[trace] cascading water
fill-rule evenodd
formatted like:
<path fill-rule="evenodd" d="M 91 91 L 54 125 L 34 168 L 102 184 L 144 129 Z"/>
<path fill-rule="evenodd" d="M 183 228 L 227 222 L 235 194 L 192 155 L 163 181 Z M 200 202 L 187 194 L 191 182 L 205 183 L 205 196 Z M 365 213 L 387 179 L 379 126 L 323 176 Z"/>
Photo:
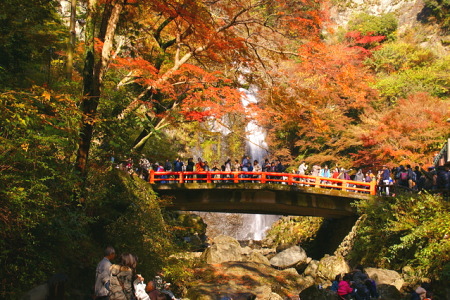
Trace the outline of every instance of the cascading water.
<path fill-rule="evenodd" d="M 275 215 L 249 214 L 217 213 L 207 213 L 197 212 L 204 220 L 208 224 L 207 235 L 211 235 L 222 234 L 230 236 L 242 241 L 251 240 L 259 241 L 265 237 L 266 232 L 274 222 L 278 220 L 281 216 Z M 239 89 L 243 94 L 242 103 L 250 120 L 246 126 L 245 130 L 246 134 L 246 153 L 250 158 L 252 163 L 257 160 L 262 164 L 264 160 L 268 155 L 265 131 L 257 123 L 253 118 L 256 116 L 251 112 L 250 104 L 256 104 L 258 101 L 258 90 L 255 86 L 251 86 L 247 89 Z M 214 131 L 220 132 L 225 135 L 230 133 L 229 129 L 217 123 L 212 123 L 211 126 Z"/>
<path fill-rule="evenodd" d="M 263 160 L 268 154 L 267 148 L 268 148 L 267 144 L 265 140 L 266 134 L 262 127 L 257 124 L 255 120 L 251 119 L 246 126 L 245 130 L 247 142 L 246 143 L 246 150 L 248 154 L 252 160 L 257 160 L 262 164 Z M 249 108 L 248 109 L 249 104 L 256 104 L 258 101 L 257 95 L 258 91 L 256 87 L 250 85 L 249 89 L 245 89 L 241 88 L 240 90 L 244 95 L 242 98 L 242 103 L 246 111 L 247 115 L 252 118 L 255 116 Z"/>
<path fill-rule="evenodd" d="M 243 230 L 239 232 L 236 237 L 239 240 L 262 240 L 265 236 L 266 232 L 274 222 L 280 218 L 280 216 L 274 215 L 250 214 L 243 215 Z M 246 126 L 246 135 L 247 141 L 246 146 L 246 150 L 252 161 L 257 159 L 261 165 L 268 154 L 267 148 L 267 144 L 265 140 L 266 134 L 263 128 L 259 126 L 255 120 L 251 119 Z M 251 118 L 255 116 L 250 109 L 248 109 L 249 104 L 256 104 L 258 100 L 257 94 L 258 90 L 255 86 L 251 86 L 247 89 L 239 89 L 243 92 L 242 103 L 246 110 L 247 115 Z"/>

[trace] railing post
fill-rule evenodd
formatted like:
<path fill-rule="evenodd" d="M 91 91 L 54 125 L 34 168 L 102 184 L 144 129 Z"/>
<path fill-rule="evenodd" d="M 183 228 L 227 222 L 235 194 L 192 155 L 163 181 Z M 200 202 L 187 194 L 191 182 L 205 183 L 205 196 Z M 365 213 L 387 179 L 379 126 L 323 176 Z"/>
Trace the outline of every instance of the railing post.
<path fill-rule="evenodd" d="M 346 190 L 344 189 L 348 187 L 348 185 L 347 180 L 342 180 L 342 186 L 341 190 L 344 191 Z"/>
<path fill-rule="evenodd" d="M 207 174 L 207 183 L 211 183 L 211 172 L 208 171 Z"/>
<path fill-rule="evenodd" d="M 179 172 L 179 183 L 183 183 L 184 181 L 184 176 L 183 172 Z"/>
<path fill-rule="evenodd" d="M 288 185 L 293 185 L 293 175 L 292 174 L 288 174 L 288 183 L 287 181 Z"/>
<path fill-rule="evenodd" d="M 266 183 L 266 175 L 263 171 L 261 174 L 261 183 Z"/>
<path fill-rule="evenodd" d="M 370 195 L 376 195 L 376 181 L 374 180 L 373 179 L 370 183 Z"/>
<path fill-rule="evenodd" d="M 239 181 L 238 172 L 233 172 L 233 175 L 234 183 L 239 183 Z"/>
<path fill-rule="evenodd" d="M 316 177 L 315 182 L 315 187 L 320 187 L 320 178 L 318 177 Z"/>
<path fill-rule="evenodd" d="M 154 178 L 154 170 L 152 170 L 154 169 L 150 170 L 149 179 L 149 183 L 153 184 L 155 183 Z"/>

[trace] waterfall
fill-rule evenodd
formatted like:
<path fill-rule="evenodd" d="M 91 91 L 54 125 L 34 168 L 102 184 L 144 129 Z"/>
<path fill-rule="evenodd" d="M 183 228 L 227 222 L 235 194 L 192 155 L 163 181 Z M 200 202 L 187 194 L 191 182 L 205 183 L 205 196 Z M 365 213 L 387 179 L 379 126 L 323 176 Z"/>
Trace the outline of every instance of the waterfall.
<path fill-rule="evenodd" d="M 266 235 L 266 231 L 270 228 L 272 224 L 280 218 L 280 216 L 276 215 L 249 214 L 245 214 L 243 218 L 243 225 L 242 230 L 236 233 L 235 239 L 240 240 L 252 240 L 259 241 L 263 239 Z"/>
<path fill-rule="evenodd" d="M 254 118 L 254 113 L 248 108 L 249 104 L 255 104 L 259 101 L 257 95 L 258 91 L 257 87 L 252 85 L 247 89 L 240 88 L 243 93 L 242 102 L 247 114 L 251 119 L 246 126 L 245 130 L 247 139 L 246 148 L 247 153 L 250 157 L 252 162 L 257 159 L 261 165 L 261 166 L 268 154 L 267 148 L 268 148 L 265 138 L 266 138 L 266 133 L 263 128 L 259 126 Z M 265 236 L 266 232 L 274 222 L 280 218 L 280 216 L 272 215 L 252 214 L 248 214 L 243 217 L 244 223 L 244 230 L 238 232 L 237 239 L 240 240 L 262 240 Z"/>
<path fill-rule="evenodd" d="M 274 222 L 278 220 L 281 216 L 275 215 L 249 214 L 221 213 L 207 213 L 197 212 L 204 220 L 208 225 L 208 230 L 210 234 L 214 235 L 219 233 L 230 236 L 242 241 L 251 240 L 259 241 L 265 237 L 266 232 Z M 258 160 L 261 166 L 268 154 L 266 139 L 266 133 L 263 128 L 259 126 L 254 118 L 255 114 L 251 111 L 250 104 L 256 104 L 258 101 L 258 90 L 256 86 L 251 85 L 247 90 L 243 88 L 239 89 L 243 94 L 241 101 L 246 113 L 250 120 L 245 127 L 246 141 L 245 155 L 248 155 L 251 159 L 252 165 L 254 160 Z M 226 127 L 212 121 L 211 125 L 212 131 L 221 132 L 224 136 L 231 132 Z"/>
<path fill-rule="evenodd" d="M 266 232 L 272 225 L 276 221 L 281 217 L 277 215 L 248 214 L 230 213 L 204 212 L 194 212 L 202 218 L 207 225 L 206 235 L 212 238 L 220 234 L 229 236 L 241 241 L 246 241 L 250 240 L 257 241 L 264 239 Z"/>
<path fill-rule="evenodd" d="M 247 155 L 248 154 L 252 160 L 258 160 L 261 165 L 265 158 L 269 154 L 267 150 L 268 146 L 265 140 L 266 134 L 263 128 L 259 126 L 255 120 L 251 119 L 246 126 L 245 130 L 247 139 L 246 146 Z M 245 94 L 242 98 L 242 103 L 245 109 L 246 109 L 246 113 L 250 118 L 254 117 L 254 113 L 248 108 L 249 104 L 255 104 L 258 102 L 257 97 L 258 90 L 255 86 L 251 86 L 247 89 L 242 88 L 239 90 Z"/>

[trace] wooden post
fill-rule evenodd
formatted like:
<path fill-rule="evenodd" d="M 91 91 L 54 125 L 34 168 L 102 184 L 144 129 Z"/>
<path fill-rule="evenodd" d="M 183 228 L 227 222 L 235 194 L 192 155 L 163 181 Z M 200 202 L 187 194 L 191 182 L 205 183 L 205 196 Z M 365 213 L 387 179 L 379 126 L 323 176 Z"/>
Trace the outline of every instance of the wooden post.
<path fill-rule="evenodd" d="M 183 172 L 179 172 L 179 183 L 183 183 L 184 181 L 184 176 Z"/>
<path fill-rule="evenodd" d="M 266 183 L 266 175 L 263 171 L 261 174 L 261 183 Z"/>
<path fill-rule="evenodd" d="M 370 195 L 376 195 L 376 181 L 374 180 L 373 179 L 370 183 Z"/>
<path fill-rule="evenodd" d="M 315 187 L 320 187 L 320 178 L 318 177 L 316 177 L 315 182 Z"/>
<path fill-rule="evenodd" d="M 292 174 L 288 174 L 288 183 L 287 181 L 288 185 L 293 185 L 293 175 Z"/>
<path fill-rule="evenodd" d="M 154 178 L 154 172 L 153 168 L 150 172 L 149 177 L 149 183 L 153 184 L 155 183 Z"/>

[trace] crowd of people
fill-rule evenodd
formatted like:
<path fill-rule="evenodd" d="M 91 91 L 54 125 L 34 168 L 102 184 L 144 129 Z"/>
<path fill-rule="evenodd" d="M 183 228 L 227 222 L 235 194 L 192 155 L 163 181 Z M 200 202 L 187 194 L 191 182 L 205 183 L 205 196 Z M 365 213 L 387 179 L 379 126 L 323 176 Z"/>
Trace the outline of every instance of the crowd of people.
<path fill-rule="evenodd" d="M 345 275 L 338 274 L 329 289 L 336 293 L 341 300 L 365 300 L 380 299 L 376 283 L 365 271 L 362 265 L 358 265 L 352 272 L 344 274 Z M 423 283 L 411 292 L 411 300 L 432 300 L 432 294 L 430 287 L 427 283 Z"/>
<path fill-rule="evenodd" d="M 179 157 L 173 161 L 167 160 L 163 163 L 156 162 L 152 163 L 147 158 L 143 157 L 139 160 L 138 166 L 134 167 L 132 159 L 130 159 L 122 163 L 120 167 L 131 172 L 136 172 L 139 176 L 145 180 L 148 180 L 149 172 L 152 170 L 156 172 L 171 172 L 195 172 L 214 171 L 233 172 L 237 171 L 248 172 L 274 172 L 281 173 L 287 170 L 280 160 L 274 160 L 272 161 L 266 158 L 262 164 L 257 160 L 251 160 L 250 157 L 245 155 L 241 160 L 237 159 L 233 160 L 229 158 L 222 164 L 216 161 L 211 164 L 207 161 L 199 157 L 195 163 L 193 158 L 188 158 L 186 162 L 182 161 Z"/>
<path fill-rule="evenodd" d="M 365 171 L 359 168 L 352 168 L 348 169 L 336 166 L 330 169 L 327 165 L 314 164 L 310 168 L 305 161 L 302 161 L 297 168 L 290 168 L 293 173 L 318 177 L 331 178 L 364 182 L 368 183 L 374 181 L 378 184 L 378 194 L 391 195 L 392 186 L 397 186 L 405 189 L 417 191 L 428 190 L 450 190 L 450 169 L 448 165 L 436 167 L 431 166 L 426 169 L 422 165 L 418 165 L 413 168 L 409 165 L 401 165 L 397 167 L 391 168 L 385 165 L 377 171 L 373 172 L 370 170 Z M 262 162 L 255 160 L 252 161 L 249 156 L 245 155 L 240 160 L 236 159 L 228 159 L 223 163 L 213 162 L 212 164 L 198 157 L 196 163 L 192 157 L 184 161 L 180 157 L 173 160 L 167 160 L 163 163 L 151 162 L 146 158 L 142 156 L 136 167 L 131 159 L 124 162 L 121 167 L 130 171 L 138 173 L 144 180 L 148 180 L 150 171 L 162 172 L 163 171 L 186 172 L 220 171 L 229 172 L 239 171 L 248 172 L 272 172 L 281 173 L 286 172 L 286 166 L 282 164 L 280 160 L 276 159 L 271 161 L 267 158 Z M 240 175 L 243 177 L 251 175 Z"/>
<path fill-rule="evenodd" d="M 109 245 L 105 250 L 104 257 L 98 264 L 96 269 L 95 290 L 94 298 L 98 300 L 177 300 L 174 294 L 171 290 L 171 284 L 164 281 L 162 273 L 158 273 L 154 278 L 145 284 L 144 279 L 140 274 L 136 274 L 137 257 L 129 253 L 123 253 L 120 257 L 120 261 L 116 264 L 112 263 L 116 256 L 115 249 Z"/>
<path fill-rule="evenodd" d="M 337 275 L 330 288 L 332 291 L 336 292 L 340 299 L 344 299 L 348 300 L 352 299 L 357 300 L 364 300 L 379 299 L 379 295 L 378 293 L 376 284 L 374 280 L 370 278 L 361 265 L 358 265 L 351 273 L 347 273 L 342 276 L 341 274 Z"/>

